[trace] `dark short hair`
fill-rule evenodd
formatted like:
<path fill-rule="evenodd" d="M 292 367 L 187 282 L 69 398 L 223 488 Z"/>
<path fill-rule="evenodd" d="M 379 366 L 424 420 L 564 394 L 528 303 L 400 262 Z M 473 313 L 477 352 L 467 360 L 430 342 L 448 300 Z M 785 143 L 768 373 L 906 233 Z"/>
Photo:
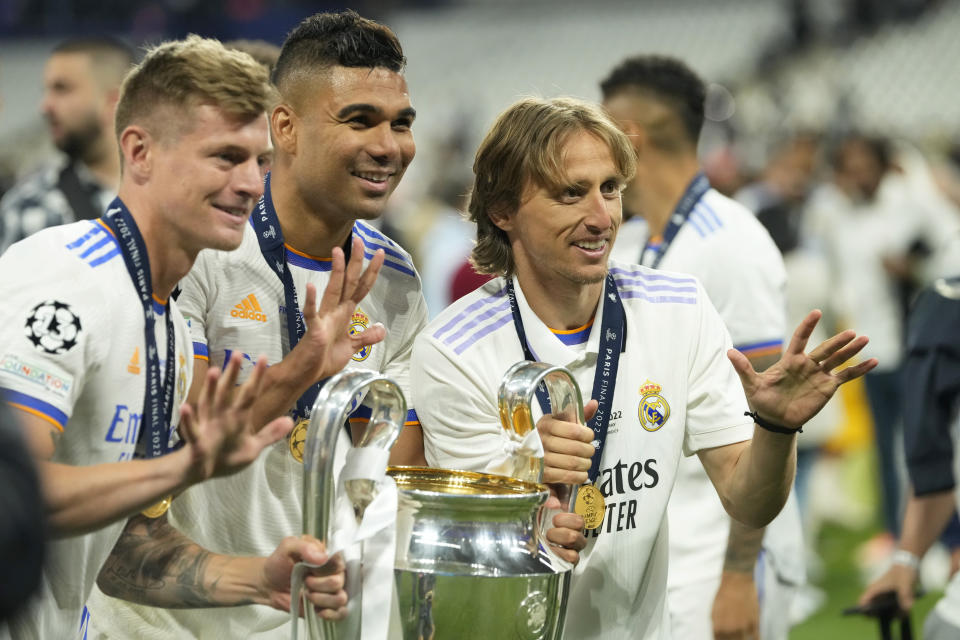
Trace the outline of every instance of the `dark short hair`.
<path fill-rule="evenodd" d="M 406 62 L 400 43 L 393 31 L 384 25 L 362 17 L 352 10 L 333 13 L 323 12 L 315 14 L 305 19 L 289 33 L 283 45 L 273 73 L 273 83 L 285 94 L 284 85 L 288 78 L 302 71 L 312 72 L 332 66 L 382 68 L 401 73 Z"/>
<path fill-rule="evenodd" d="M 639 55 L 623 60 L 600 84 L 604 101 L 622 92 L 634 92 L 651 96 L 668 106 L 681 121 L 685 134 L 692 144 L 696 146 L 704 120 L 706 89 L 704 83 L 699 76 L 680 60 L 672 57 L 656 55 Z"/>
<path fill-rule="evenodd" d="M 858 131 L 852 131 L 843 136 L 832 150 L 831 157 L 832 165 L 835 170 L 841 169 L 844 151 L 851 145 L 860 145 L 864 148 L 874 157 L 882 171 L 887 171 L 893 165 L 893 152 L 892 145 L 889 139 L 880 135 Z"/>
<path fill-rule="evenodd" d="M 90 36 L 67 39 L 61 42 L 52 49 L 52 54 L 72 54 L 77 53 L 90 55 L 92 71 L 99 76 L 106 85 L 118 87 L 127 73 L 136 63 L 136 57 L 135 50 L 122 40 L 108 36 Z"/>

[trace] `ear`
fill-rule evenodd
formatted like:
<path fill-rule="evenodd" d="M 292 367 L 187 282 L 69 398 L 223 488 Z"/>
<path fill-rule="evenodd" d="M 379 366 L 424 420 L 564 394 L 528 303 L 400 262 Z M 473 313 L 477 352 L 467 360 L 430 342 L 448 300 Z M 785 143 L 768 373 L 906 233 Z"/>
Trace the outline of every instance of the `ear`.
<path fill-rule="evenodd" d="M 622 129 L 629 139 L 637 157 L 641 157 L 648 145 L 648 136 L 646 128 L 637 121 L 633 120 L 621 123 Z"/>
<path fill-rule="evenodd" d="M 291 106 L 285 103 L 276 105 L 271 115 L 270 122 L 272 135 L 275 148 L 289 155 L 295 155 L 297 150 L 297 129 L 299 125 L 299 118 Z"/>
<path fill-rule="evenodd" d="M 136 125 L 130 125 L 121 132 L 118 140 L 124 163 L 124 171 L 130 173 L 138 182 L 148 177 L 152 171 L 153 149 L 157 142 L 143 127 Z"/>
<path fill-rule="evenodd" d="M 514 226 L 515 216 L 511 213 L 506 205 L 500 205 L 490 209 L 487 213 L 488 219 L 497 227 L 506 232 L 511 231 Z"/>

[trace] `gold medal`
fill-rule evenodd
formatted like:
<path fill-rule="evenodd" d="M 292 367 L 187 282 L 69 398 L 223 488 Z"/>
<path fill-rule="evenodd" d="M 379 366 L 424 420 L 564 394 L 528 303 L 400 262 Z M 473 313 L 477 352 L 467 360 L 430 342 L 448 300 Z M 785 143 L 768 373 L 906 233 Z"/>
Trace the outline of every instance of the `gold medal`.
<path fill-rule="evenodd" d="M 298 462 L 303 463 L 304 456 L 305 442 L 307 435 L 309 419 L 305 418 L 300 418 L 296 423 L 289 436 L 288 442 L 291 455 Z"/>
<path fill-rule="evenodd" d="M 158 518 L 167 512 L 173 500 L 173 495 L 168 495 L 156 503 L 143 510 L 141 514 L 148 518 Z"/>
<path fill-rule="evenodd" d="M 605 501 L 603 496 L 599 489 L 593 484 L 584 484 L 578 489 L 575 504 L 574 511 L 584 519 L 586 529 L 596 529 L 600 527 L 604 519 L 605 513 Z"/>

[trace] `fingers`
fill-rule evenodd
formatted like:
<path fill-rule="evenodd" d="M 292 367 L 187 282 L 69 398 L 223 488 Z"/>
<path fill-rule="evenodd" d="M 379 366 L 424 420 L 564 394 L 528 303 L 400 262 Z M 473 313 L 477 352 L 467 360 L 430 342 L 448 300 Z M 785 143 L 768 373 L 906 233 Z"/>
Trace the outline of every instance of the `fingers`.
<path fill-rule="evenodd" d="M 852 330 L 846 330 L 837 334 L 826 340 L 809 352 L 808 357 L 812 359 L 819 364 L 823 362 L 847 345 L 856 338 L 856 333 Z"/>
<path fill-rule="evenodd" d="M 809 354 L 812 359 L 820 364 L 825 371 L 832 371 L 861 351 L 865 347 L 869 339 L 865 336 L 852 337 L 844 344 L 835 349 L 832 353 L 817 351 L 826 344 L 820 346 Z"/>
<path fill-rule="evenodd" d="M 317 315 L 317 293 L 316 286 L 309 282 L 306 286 L 305 296 L 302 313 L 303 315 L 304 323 L 309 326 Z"/>
<path fill-rule="evenodd" d="M 379 323 L 375 323 L 366 329 L 355 334 L 350 337 L 351 341 L 351 349 L 355 353 L 366 347 L 380 342 L 386 337 L 387 331 L 383 324 Z"/>
<path fill-rule="evenodd" d="M 840 380 L 840 384 L 843 384 L 857 378 L 862 376 L 874 368 L 878 365 L 878 361 L 876 358 L 872 358 L 864 362 L 842 370 L 836 373 L 835 376 Z"/>
<path fill-rule="evenodd" d="M 216 413 L 222 411 L 224 407 L 228 406 L 233 395 L 243 358 L 240 353 L 235 352 L 232 355 L 219 379 L 216 383 L 212 400 L 213 400 L 212 408 Z"/>
<path fill-rule="evenodd" d="M 548 542 L 579 551 L 586 547 L 586 539 L 583 533 L 585 524 L 582 516 L 575 513 L 559 513 L 554 516 L 552 524 L 555 526 L 546 532 Z"/>
<path fill-rule="evenodd" d="M 193 411 L 188 403 L 184 403 L 180 408 L 179 429 L 180 435 L 186 443 L 191 444 L 197 442 L 197 434 L 195 420 Z"/>
<path fill-rule="evenodd" d="M 599 404 L 597 400 L 591 399 L 584 407 L 584 420 L 588 422 L 594 417 L 598 408 Z"/>
<path fill-rule="evenodd" d="M 352 299 L 354 291 L 357 289 L 360 279 L 364 253 L 364 249 L 362 241 L 358 237 L 354 237 L 352 241 L 351 250 L 351 257 L 346 267 L 345 280 L 340 299 L 341 302 L 347 299 Z"/>
<path fill-rule="evenodd" d="M 747 357 L 739 351 L 735 349 L 728 349 L 727 356 L 733 366 L 735 371 L 740 379 L 743 387 L 748 396 L 756 386 L 758 375 Z"/>
<path fill-rule="evenodd" d="M 283 416 L 272 421 L 257 432 L 255 439 L 258 456 L 260 451 L 287 436 L 293 428 L 294 424 L 293 419 L 287 416 Z"/>
<path fill-rule="evenodd" d="M 807 342 L 822 315 L 820 311 L 815 309 L 808 314 L 796 329 L 784 354 L 801 354 L 805 352 Z"/>
<path fill-rule="evenodd" d="M 544 448 L 544 472 L 543 483 L 580 484 L 585 483 L 595 449 L 592 444 L 594 434 L 592 429 L 575 423 L 558 420 L 550 416 L 544 416 L 537 425 Z"/>
<path fill-rule="evenodd" d="M 324 290 L 320 306 L 321 313 L 328 312 L 334 308 L 340 303 L 343 293 L 345 268 L 343 251 L 338 247 L 334 247 L 332 254 L 332 262 L 330 278 Z"/>
<path fill-rule="evenodd" d="M 218 381 L 220 374 L 219 370 L 213 367 L 209 367 L 197 402 L 197 417 L 202 418 L 209 415 L 211 402 L 215 396 Z"/>
<path fill-rule="evenodd" d="M 385 260 L 385 254 L 382 249 L 378 249 L 374 254 L 365 270 L 359 280 L 354 290 L 351 292 L 350 297 L 355 303 L 359 303 L 369 292 L 375 283 L 382 266 Z M 355 251 L 356 255 L 363 256 L 362 245 L 360 251 Z M 354 257 L 351 256 L 351 263 Z M 358 238 L 356 242 L 360 242 Z"/>

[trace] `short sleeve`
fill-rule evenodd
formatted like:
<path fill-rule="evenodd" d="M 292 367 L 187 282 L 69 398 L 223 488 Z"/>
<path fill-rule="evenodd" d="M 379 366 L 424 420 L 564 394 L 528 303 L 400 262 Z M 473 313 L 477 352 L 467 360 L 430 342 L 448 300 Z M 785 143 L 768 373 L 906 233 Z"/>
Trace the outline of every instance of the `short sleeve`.
<path fill-rule="evenodd" d="M 425 454 L 428 464 L 442 468 L 482 471 L 502 449 L 503 443 L 495 395 L 496 391 L 481 375 L 478 367 L 472 366 L 463 358 L 456 357 L 429 335 L 422 333 L 415 342 L 411 371 L 413 399 L 423 430 Z"/>
<path fill-rule="evenodd" d="M 180 294 L 177 300 L 178 306 L 186 321 L 193 348 L 194 358 L 209 361 L 209 350 L 206 332 L 206 318 L 209 312 L 211 291 L 215 288 L 213 270 L 210 264 L 215 253 L 209 249 L 200 252 L 191 270 L 180 282 Z"/>
<path fill-rule="evenodd" d="M 753 431 L 753 421 L 744 415 L 748 407 L 741 383 L 725 352 L 733 345 L 731 339 L 717 311 L 709 301 L 699 283 L 700 324 L 689 362 L 690 370 L 687 402 L 686 427 L 683 449 L 685 455 L 691 455 L 701 449 L 721 446 L 751 439 Z"/>
<path fill-rule="evenodd" d="M 46 420 L 62 430 L 68 421 L 89 373 L 97 370 L 105 357 L 109 340 L 96 334 L 106 325 L 104 313 L 109 313 L 109 305 L 90 279 L 80 277 L 55 259 L 57 247 L 46 247 L 30 241 L 12 246 L 0 259 L 0 296 L 5 301 L 0 307 L 0 387 L 8 404 Z M 38 261 L 36 254 L 53 254 L 49 261 Z"/>
<path fill-rule="evenodd" d="M 408 414 L 406 420 L 407 424 L 419 424 L 419 419 L 413 399 L 413 394 L 411 382 L 411 360 L 414 349 L 415 340 L 427 323 L 427 313 L 426 306 L 422 292 L 417 289 L 415 296 L 414 308 L 407 321 L 404 325 L 404 334 L 400 339 L 399 347 L 391 359 L 384 364 L 383 372 L 400 386 L 408 403 Z"/>

